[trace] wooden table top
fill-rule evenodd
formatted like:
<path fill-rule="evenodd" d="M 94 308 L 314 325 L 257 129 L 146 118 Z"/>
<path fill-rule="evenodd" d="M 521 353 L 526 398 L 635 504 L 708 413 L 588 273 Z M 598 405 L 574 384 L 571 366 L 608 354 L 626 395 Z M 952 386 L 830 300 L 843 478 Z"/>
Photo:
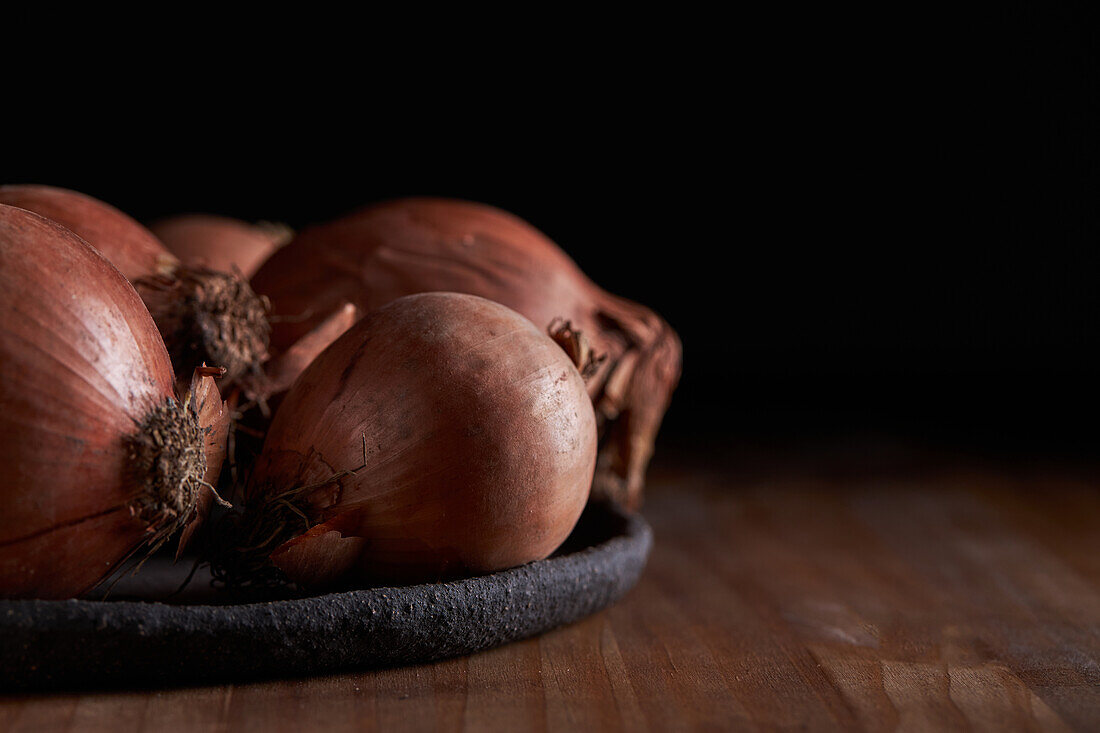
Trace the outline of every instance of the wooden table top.
<path fill-rule="evenodd" d="M 655 730 L 700 729 L 1033 730 L 1100 729 L 1100 473 L 1095 467 L 979 460 L 880 445 L 778 450 L 737 449 L 717 439 L 704 453 L 665 455 L 655 467 L 645 513 L 655 529 L 655 548 L 642 582 L 617 606 L 572 626 L 485 653 L 424 666 L 297 680 L 149 692 L 0 696 L 0 730 L 459 730 Z"/>

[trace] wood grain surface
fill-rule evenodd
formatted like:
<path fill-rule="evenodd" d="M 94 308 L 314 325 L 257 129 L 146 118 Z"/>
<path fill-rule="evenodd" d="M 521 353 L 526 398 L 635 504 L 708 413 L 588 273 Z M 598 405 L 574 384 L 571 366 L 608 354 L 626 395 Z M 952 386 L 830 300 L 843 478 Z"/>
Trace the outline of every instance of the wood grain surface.
<path fill-rule="evenodd" d="M 1100 730 L 1100 475 L 1095 466 L 972 458 L 874 443 L 777 450 L 739 449 L 717 440 L 703 453 L 666 452 L 656 466 L 645 512 L 656 530 L 655 550 L 641 583 L 619 605 L 575 625 L 485 653 L 425 666 L 309 679 L 159 691 L 0 697 L 0 730 L 206 731 L 353 730 L 840 730 Z"/>

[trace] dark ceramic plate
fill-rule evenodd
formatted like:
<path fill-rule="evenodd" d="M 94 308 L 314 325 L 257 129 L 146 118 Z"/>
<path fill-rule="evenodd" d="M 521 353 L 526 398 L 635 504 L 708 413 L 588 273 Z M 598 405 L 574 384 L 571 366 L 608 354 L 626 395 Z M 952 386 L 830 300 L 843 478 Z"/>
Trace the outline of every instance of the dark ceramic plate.
<path fill-rule="evenodd" d="M 521 639 L 582 618 L 612 604 L 636 583 L 645 565 L 653 536 L 644 520 L 605 505 L 591 505 L 560 552 L 549 559 L 502 572 L 446 583 L 350 591 L 306 598 L 228 605 L 200 578 L 172 602 L 121 599 L 165 598 L 191 568 L 154 559 L 136 576 L 115 587 L 110 601 L 0 601 L 0 691 L 86 686 L 192 684 L 314 674 L 416 663 L 467 654 Z"/>

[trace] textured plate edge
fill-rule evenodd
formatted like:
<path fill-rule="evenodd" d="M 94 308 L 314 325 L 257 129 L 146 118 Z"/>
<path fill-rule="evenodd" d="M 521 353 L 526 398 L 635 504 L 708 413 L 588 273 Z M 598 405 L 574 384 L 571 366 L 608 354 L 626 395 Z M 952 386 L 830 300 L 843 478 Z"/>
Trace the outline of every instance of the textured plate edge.
<path fill-rule="evenodd" d="M 607 510 L 622 526 L 618 532 L 591 547 L 517 568 L 446 583 L 349 591 L 307 598 L 227 606 L 203 605 L 181 606 L 135 601 L 0 601 L 0 684 L 4 690 L 49 689 L 64 685 L 87 685 L 91 675 L 95 686 L 109 686 L 122 680 L 136 686 L 218 682 L 316 674 L 414 664 L 473 653 L 537 635 L 585 617 L 615 603 L 636 584 L 644 570 L 652 545 L 652 530 L 641 516 Z M 224 634 L 246 643 L 255 623 L 277 629 L 277 611 L 289 611 L 312 620 L 313 628 L 292 628 L 281 643 L 261 648 L 241 665 L 226 669 L 233 658 L 205 665 L 188 652 L 196 638 L 213 647 Z M 482 607 L 484 627 L 447 615 L 447 603 L 457 599 L 487 596 L 493 601 L 512 598 L 509 588 L 525 588 L 528 597 L 532 588 L 563 601 L 527 622 L 520 614 L 507 615 L 511 605 Z M 427 595 L 443 603 L 418 609 L 419 619 L 436 624 L 434 630 L 458 623 L 459 631 L 449 644 L 440 645 L 409 632 L 410 620 L 394 610 L 407 606 L 410 610 Z M 136 643 L 164 647 L 157 666 L 151 670 L 147 661 L 132 668 L 124 657 L 98 664 L 93 660 L 107 657 L 118 638 L 120 647 Z M 65 660 L 66 641 L 75 641 L 93 639 L 92 647 L 75 652 L 89 662 L 56 663 L 54 656 Z M 56 655 L 36 660 L 34 641 L 56 636 Z M 397 633 L 400 638 L 380 653 L 373 646 L 385 633 Z M 516 592 L 516 608 L 524 602 L 523 592 Z M 146 614 L 150 605 L 158 606 L 157 614 Z M 135 622 L 134 616 L 153 616 Z M 386 614 L 395 614 L 389 626 Z"/>

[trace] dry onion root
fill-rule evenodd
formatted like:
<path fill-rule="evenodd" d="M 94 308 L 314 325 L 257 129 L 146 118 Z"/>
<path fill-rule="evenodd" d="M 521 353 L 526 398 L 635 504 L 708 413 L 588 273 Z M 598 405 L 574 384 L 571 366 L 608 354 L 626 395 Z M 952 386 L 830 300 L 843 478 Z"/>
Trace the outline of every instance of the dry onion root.
<path fill-rule="evenodd" d="M 227 412 L 211 375 L 222 370 L 202 367 L 194 373 L 188 397 L 176 399 L 172 367 L 157 328 L 135 290 L 105 258 L 67 229 L 28 211 L 0 204 L 0 463 L 4 468 L 0 522 L 0 597 L 66 598 L 82 594 L 108 576 L 142 545 L 159 547 L 178 529 L 184 529 L 183 543 L 197 527 L 214 496 L 211 484 L 220 469 L 227 427 Z"/>
<path fill-rule="evenodd" d="M 589 340 L 591 350 L 605 359 L 586 380 L 601 428 L 600 458 L 594 490 L 632 508 L 639 506 L 644 477 L 658 429 L 680 374 L 681 347 L 678 337 L 666 322 L 647 308 L 607 293 L 590 281 L 558 246 L 523 220 L 489 206 L 458 201 L 435 199 L 404 199 L 371 206 L 336 221 L 306 229 L 265 263 L 251 281 L 256 291 L 270 297 L 275 314 L 287 319 L 273 325 L 272 345 L 285 349 L 346 300 L 367 313 L 404 294 L 444 290 L 478 295 L 506 305 L 544 328 L 557 319 L 566 319 Z"/>
<path fill-rule="evenodd" d="M 237 528 L 236 545 L 245 551 L 215 566 L 215 575 L 228 583 L 245 585 L 274 579 L 263 572 L 275 567 L 296 584 L 312 587 L 366 580 L 408 583 L 493 571 L 546 557 L 567 538 L 587 501 L 596 458 L 596 417 L 575 364 L 544 332 L 511 309 L 478 297 L 451 293 L 431 293 L 401 298 L 367 315 L 318 357 L 289 391 L 273 422 L 246 493 L 246 511 Z"/>
<path fill-rule="evenodd" d="M 83 194 L 55 187 L 32 185 L 0 186 L 0 203 L 32 211 L 65 226 L 94 247 L 117 267 L 139 293 L 162 335 L 177 374 L 186 375 L 203 363 L 218 364 L 226 369 L 229 382 L 256 371 L 267 357 L 269 330 L 267 318 L 268 303 L 253 292 L 246 281 L 237 275 L 204 267 L 189 267 L 181 263 L 148 229 L 117 209 Z"/>
<path fill-rule="evenodd" d="M 222 272 L 238 272 L 248 279 L 275 250 L 289 242 L 294 232 L 287 226 L 265 222 L 254 224 L 226 217 L 204 214 L 186 214 L 163 219 L 150 225 L 150 230 L 185 266 L 207 268 Z"/>

